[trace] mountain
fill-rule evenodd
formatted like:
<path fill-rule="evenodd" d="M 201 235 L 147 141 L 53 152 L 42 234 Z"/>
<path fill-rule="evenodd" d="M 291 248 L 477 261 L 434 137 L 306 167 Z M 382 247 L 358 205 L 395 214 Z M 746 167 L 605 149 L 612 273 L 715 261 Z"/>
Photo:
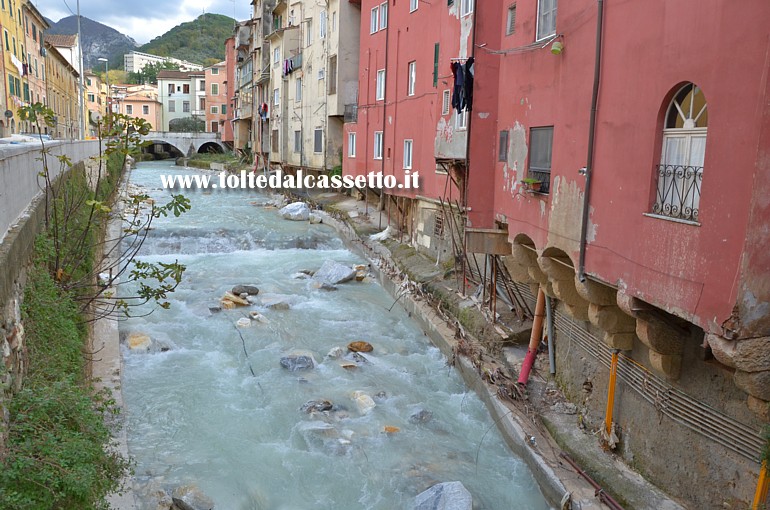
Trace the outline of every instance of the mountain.
<path fill-rule="evenodd" d="M 110 69 L 123 68 L 123 54 L 135 50 L 138 45 L 133 39 L 108 26 L 81 15 L 81 28 L 84 65 L 86 69 L 103 70 L 104 62 L 98 62 L 98 58 L 108 58 Z M 77 34 L 77 17 L 73 15 L 62 19 L 52 24 L 48 31 L 49 34 Z"/>
<path fill-rule="evenodd" d="M 207 13 L 200 16 L 193 21 L 183 23 L 173 28 L 161 36 L 155 38 L 137 50 L 161 56 L 168 56 L 204 65 L 209 65 L 224 60 L 225 52 L 224 44 L 226 39 L 232 36 L 235 23 L 234 19 L 224 15 Z"/>

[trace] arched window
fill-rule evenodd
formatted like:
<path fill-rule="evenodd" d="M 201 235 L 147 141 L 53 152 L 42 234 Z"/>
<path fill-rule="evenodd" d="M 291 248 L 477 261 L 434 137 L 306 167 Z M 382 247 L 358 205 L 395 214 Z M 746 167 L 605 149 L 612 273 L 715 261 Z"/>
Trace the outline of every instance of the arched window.
<path fill-rule="evenodd" d="M 667 110 L 663 132 L 662 151 L 658 172 L 656 200 L 653 206 L 653 213 L 673 218 L 694 222 L 698 222 L 700 196 L 706 143 L 708 118 L 707 104 L 704 94 L 698 86 L 692 83 L 687 83 L 674 96 Z"/>

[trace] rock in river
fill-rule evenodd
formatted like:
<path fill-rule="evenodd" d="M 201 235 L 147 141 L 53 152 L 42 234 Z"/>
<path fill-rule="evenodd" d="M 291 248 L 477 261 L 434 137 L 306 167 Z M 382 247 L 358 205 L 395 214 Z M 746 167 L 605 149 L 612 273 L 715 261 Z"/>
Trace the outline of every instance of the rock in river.
<path fill-rule="evenodd" d="M 172 493 L 172 500 L 174 504 L 174 509 L 185 510 L 212 510 L 214 507 L 214 502 L 196 487 L 191 485 L 176 487 Z"/>
<path fill-rule="evenodd" d="M 310 209 L 308 205 L 302 202 L 294 202 L 282 208 L 278 213 L 285 219 L 296 221 L 308 221 L 310 217 Z"/>
<path fill-rule="evenodd" d="M 468 490 L 459 481 L 436 484 L 425 491 L 416 496 L 415 501 L 414 510 L 472 510 L 472 497 Z"/>
<path fill-rule="evenodd" d="M 242 294 L 255 295 L 259 294 L 259 290 L 256 286 L 244 285 L 236 285 L 231 291 L 232 294 L 239 296 Z"/>
<path fill-rule="evenodd" d="M 316 363 L 311 353 L 298 351 L 291 353 L 281 358 L 280 361 L 281 366 L 290 371 L 294 371 L 312 369 L 315 367 Z"/>
<path fill-rule="evenodd" d="M 313 275 L 313 279 L 320 282 L 334 285 L 350 281 L 354 279 L 356 275 L 356 271 L 352 268 L 331 260 L 326 260 L 318 271 Z"/>
<path fill-rule="evenodd" d="M 372 352 L 373 350 L 372 345 L 364 341 L 355 341 L 348 344 L 348 349 L 353 352 Z"/>

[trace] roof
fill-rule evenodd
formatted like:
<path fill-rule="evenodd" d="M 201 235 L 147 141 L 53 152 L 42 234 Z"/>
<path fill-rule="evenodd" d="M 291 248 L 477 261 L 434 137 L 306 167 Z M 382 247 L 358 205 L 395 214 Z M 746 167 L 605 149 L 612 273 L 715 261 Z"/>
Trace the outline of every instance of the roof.
<path fill-rule="evenodd" d="M 77 45 L 77 34 L 65 35 L 67 34 L 44 34 L 44 40 L 53 46 L 60 47 L 73 47 Z"/>
<path fill-rule="evenodd" d="M 157 77 L 159 79 L 188 79 L 191 73 L 187 71 L 169 70 L 162 70 L 158 72 Z"/>

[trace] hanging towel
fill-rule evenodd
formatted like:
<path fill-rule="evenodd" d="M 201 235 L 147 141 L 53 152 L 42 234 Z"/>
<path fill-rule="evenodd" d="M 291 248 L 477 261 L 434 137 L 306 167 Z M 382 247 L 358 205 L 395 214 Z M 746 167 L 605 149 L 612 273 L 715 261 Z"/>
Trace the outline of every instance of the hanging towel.
<path fill-rule="evenodd" d="M 458 113 L 461 113 L 465 105 L 464 90 L 465 74 L 462 65 L 456 62 L 452 62 L 452 70 L 454 78 L 453 85 L 452 106 L 456 109 Z"/>

